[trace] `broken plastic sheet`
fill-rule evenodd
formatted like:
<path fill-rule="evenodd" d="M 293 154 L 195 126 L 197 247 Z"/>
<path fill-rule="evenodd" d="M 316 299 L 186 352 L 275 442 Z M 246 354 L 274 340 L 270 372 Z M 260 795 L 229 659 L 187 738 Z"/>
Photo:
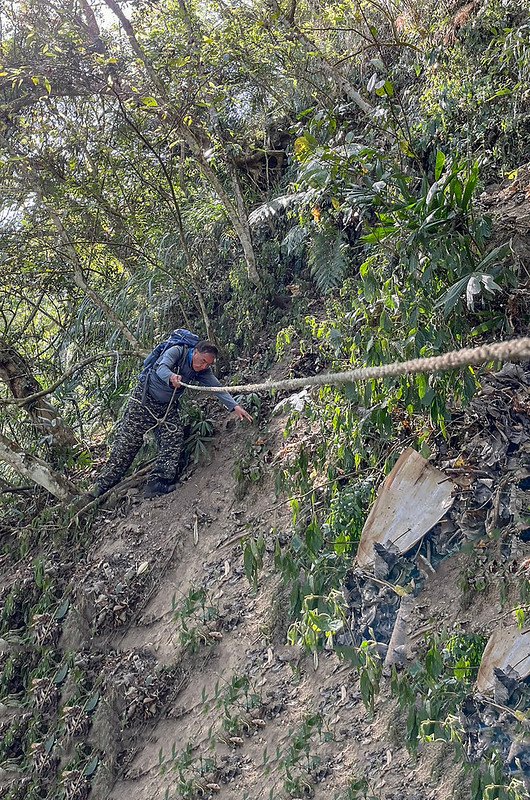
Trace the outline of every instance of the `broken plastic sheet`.
<path fill-rule="evenodd" d="M 379 490 L 377 498 L 364 525 L 355 561 L 362 568 L 372 567 L 375 562 L 375 553 L 374 546 L 378 544 L 387 549 L 395 550 L 399 554 L 405 553 L 418 542 L 444 515 L 452 505 L 455 486 L 445 474 L 434 467 L 414 449 L 407 448 L 401 455 Z"/>

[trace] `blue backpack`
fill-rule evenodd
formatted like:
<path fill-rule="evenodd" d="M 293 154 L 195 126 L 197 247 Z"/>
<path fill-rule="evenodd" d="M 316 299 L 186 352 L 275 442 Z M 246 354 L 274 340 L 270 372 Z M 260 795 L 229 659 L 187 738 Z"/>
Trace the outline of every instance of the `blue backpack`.
<path fill-rule="evenodd" d="M 187 355 L 188 349 L 196 346 L 200 339 L 199 336 L 185 329 L 177 329 L 172 331 L 169 337 L 158 345 L 146 358 L 143 363 L 143 368 L 139 377 L 142 381 L 166 350 L 173 346 L 178 345 L 185 346 L 185 355 Z"/>

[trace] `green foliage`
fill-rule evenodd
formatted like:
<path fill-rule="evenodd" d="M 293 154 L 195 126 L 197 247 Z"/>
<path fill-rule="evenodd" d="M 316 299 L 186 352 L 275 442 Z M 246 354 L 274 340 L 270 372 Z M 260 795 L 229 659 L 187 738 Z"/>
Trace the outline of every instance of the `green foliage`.
<path fill-rule="evenodd" d="M 296 454 L 277 472 L 276 489 L 292 495 L 290 503 L 295 531 L 288 544 L 275 544 L 275 565 L 285 585 L 290 586 L 290 613 L 296 617 L 304 607 L 305 598 L 310 597 L 312 610 L 315 598 L 321 598 L 326 605 L 328 596 L 333 598 L 333 590 L 339 587 L 348 568 L 349 560 L 355 554 L 368 507 L 373 497 L 373 486 L 369 479 L 347 483 L 344 474 L 346 468 L 351 469 L 354 465 L 351 450 L 341 442 L 339 449 L 342 460 L 332 460 L 329 455 L 334 452 L 334 443 L 329 433 L 338 430 L 337 419 L 329 425 L 328 420 L 320 418 L 317 423 L 327 430 L 326 438 L 321 441 L 315 437 L 310 449 L 303 440 Z M 314 480 L 320 467 L 327 479 L 322 487 L 322 479 Z M 291 415 L 290 424 L 295 429 L 299 415 L 296 411 Z M 317 421 L 309 409 L 311 422 Z M 313 488 L 314 481 L 323 488 Z M 353 413 L 349 419 L 354 422 Z"/>
<path fill-rule="evenodd" d="M 484 759 L 483 763 L 471 767 L 472 776 L 470 790 L 470 800 L 523 800 L 527 795 L 527 790 L 523 782 L 515 778 L 505 777 L 502 760 L 498 753 L 492 752 Z"/>
<path fill-rule="evenodd" d="M 242 500 L 253 485 L 258 485 L 265 475 L 267 468 L 267 460 L 269 453 L 264 439 L 258 438 L 255 443 L 251 444 L 237 461 L 234 470 L 234 477 L 236 481 L 235 495 L 237 499 Z"/>
<path fill-rule="evenodd" d="M 346 610 L 342 596 L 338 591 L 333 591 L 326 597 L 306 594 L 303 599 L 300 619 L 291 625 L 288 634 L 288 639 L 291 644 L 301 644 L 312 652 L 317 652 L 321 647 L 326 646 L 331 649 L 333 645 L 333 636 L 344 628 L 346 617 Z"/>
<path fill-rule="evenodd" d="M 379 691 L 383 664 L 377 649 L 377 643 L 373 641 L 364 640 L 359 647 L 343 646 L 336 647 L 337 653 L 346 660 L 356 669 L 359 676 L 359 684 L 362 701 L 368 711 L 373 714 L 375 706 L 375 700 Z"/>
<path fill-rule="evenodd" d="M 514 614 L 516 623 L 519 630 L 523 629 L 525 625 L 528 613 L 528 608 L 519 607 L 515 609 Z"/>
<path fill-rule="evenodd" d="M 265 371 L 276 333 L 279 356 L 288 354 L 299 375 L 425 356 L 512 334 L 517 320 L 507 313 L 509 296 L 528 280 L 505 234 L 499 239 L 476 199 L 489 183 L 516 176 L 527 157 L 530 139 L 527 109 L 530 61 L 528 12 L 518 0 L 488 0 L 451 20 L 443 3 L 417 7 L 366 2 L 280 5 L 273 14 L 268 3 L 139 4 L 130 10 L 132 39 L 116 34 L 117 22 L 104 21 L 101 36 L 95 35 L 85 7 L 73 16 L 64 5 L 35 1 L 2 8 L 0 84 L 5 124 L 1 133 L 0 346 L 19 346 L 34 378 L 44 388 L 60 382 L 47 399 L 83 445 L 60 462 L 74 482 L 99 469 L 102 445 L 140 371 L 140 354 L 174 326 L 214 332 L 228 355 Z M 277 470 L 277 488 L 291 499 L 292 530 L 277 533 L 273 560 L 290 595 L 291 639 L 315 652 L 334 646 L 347 614 L 339 592 L 377 487 L 406 445 L 428 452 L 449 432 L 451 420 L 481 386 L 480 369 L 375 381 L 310 393 L 303 412 L 293 412 L 286 426 L 287 455 Z M 69 664 L 57 656 L 53 639 L 65 613 L 63 587 L 39 553 L 23 586 L 7 584 L 0 619 L 2 635 L 33 643 L 37 634 L 51 637 L 29 656 L 8 655 L 1 681 L 3 697 L 26 698 L 34 680 L 48 681 L 51 695 L 69 676 Z M 394 678 L 394 688 L 407 710 L 410 746 L 432 737 L 459 742 L 458 707 L 474 676 L 482 643 L 454 636 L 430 643 L 415 670 Z M 0 465 L 5 533 L 19 530 L 16 557 L 30 562 L 40 541 L 68 536 L 52 502 L 6 465 Z M 195 589 L 175 608 L 182 645 L 192 651 L 215 641 L 216 605 L 203 589 Z M 321 722 L 305 720 L 282 764 L 282 790 L 296 796 L 311 792 L 312 749 Z M 9 386 L 2 378 L 0 432 L 51 463 L 50 439 L 12 399 Z M 13 726 L 5 732 L 2 753 L 22 765 L 35 742 L 55 758 L 55 737 L 37 713 L 25 732 Z M 182 798 L 206 794 L 216 763 L 195 758 L 191 744 L 173 761 Z M 373 711 L 380 678 L 380 662 L 372 642 L 347 655 L 358 669 L 363 701 Z M 256 444 L 237 466 L 238 497 L 259 483 L 270 465 L 265 445 Z M 499 764 L 492 762 L 474 781 L 474 798 L 518 798 L 519 786 L 502 783 Z M 205 452 L 213 427 L 205 412 L 190 409 L 186 454 L 196 464 Z M 242 547 L 248 581 L 257 588 L 265 554 L 265 541 L 250 535 Z M 98 754 L 84 750 L 68 764 L 74 783 L 98 774 Z M 224 733 L 244 732 L 243 709 L 226 708 Z M 515 621 L 525 624 L 529 582 L 525 582 Z M 370 788 L 354 780 L 346 797 L 369 797 Z M 23 790 L 29 798 L 45 795 L 34 778 Z M 249 266 L 254 258 L 261 282 L 257 287 Z M 468 585 L 481 589 L 481 576 L 468 575 Z M 88 358 L 94 359 L 69 375 L 69 367 Z M 90 709 L 96 692 L 81 697 Z"/>
<path fill-rule="evenodd" d="M 312 237 L 308 260 L 310 270 L 318 288 L 324 292 L 342 284 L 347 266 L 346 256 L 347 246 L 339 232 L 331 231 L 331 235 L 324 232 L 316 234 Z"/>
<path fill-rule="evenodd" d="M 401 707 L 407 712 L 407 744 L 414 752 L 420 741 L 441 741 L 461 742 L 461 731 L 457 713 L 475 679 L 487 638 L 475 635 L 454 634 L 443 638 L 434 637 L 429 641 L 421 661 L 417 661 L 404 672 L 400 674 L 394 670 L 391 684 L 393 693 L 397 698 Z"/>
<path fill-rule="evenodd" d="M 257 728 L 262 726 L 263 722 L 255 713 L 263 707 L 263 699 L 261 691 L 247 675 L 240 675 L 234 674 L 230 682 L 220 690 L 216 687 L 213 700 L 217 709 L 221 710 L 221 723 L 222 731 L 230 737 L 239 737 L 243 734 L 251 735 Z M 218 737 L 222 741 L 222 735 Z"/>
<path fill-rule="evenodd" d="M 186 462 L 191 460 L 192 463 L 197 464 L 205 457 L 208 451 L 208 444 L 212 441 L 214 429 L 213 423 L 207 416 L 205 411 L 197 405 L 187 404 L 185 412 L 183 415 L 183 425 L 187 427 L 188 434 L 183 443 L 183 455 Z"/>
<path fill-rule="evenodd" d="M 201 646 L 212 644 L 219 638 L 215 629 L 215 624 L 219 616 L 218 604 L 211 599 L 206 589 L 201 587 L 197 589 L 191 589 L 180 604 L 174 595 L 172 602 L 172 608 L 179 632 L 179 639 L 182 646 L 191 653 L 197 652 Z"/>
<path fill-rule="evenodd" d="M 251 735 L 266 723 L 257 715 L 263 704 L 261 689 L 255 686 L 251 678 L 245 674 L 235 674 L 223 685 L 217 680 L 212 696 L 208 696 L 204 688 L 199 706 L 199 713 L 207 714 L 212 710 L 218 711 L 221 722 L 220 728 L 216 730 L 210 727 L 206 743 L 208 755 L 203 755 L 205 742 L 195 743 L 191 739 L 181 751 L 177 750 L 177 742 L 173 743 L 171 750 L 168 754 L 161 748 L 159 752 L 159 765 L 163 773 L 170 771 L 175 774 L 175 797 L 192 798 L 211 792 L 216 792 L 220 789 L 216 783 L 219 761 L 216 749 L 219 744 L 232 747 L 242 744 L 241 735 Z M 169 797 L 169 789 L 165 795 Z"/>
<path fill-rule="evenodd" d="M 488 175 L 496 175 L 519 164 L 528 139 L 528 127 L 520 105 L 530 68 L 527 45 L 529 34 L 528 21 L 517 2 L 502 3 L 492 0 L 485 4 L 481 15 L 470 14 L 463 28 L 450 48 L 434 47 L 424 66 L 422 93 L 420 99 L 421 119 L 415 124 L 418 131 L 424 126 L 425 140 L 429 134 L 438 140 L 445 139 L 452 150 L 462 154 L 480 152 Z"/>
<path fill-rule="evenodd" d="M 372 792 L 368 779 L 364 778 L 353 779 L 349 784 L 345 792 L 342 793 L 337 797 L 333 800 L 379 800 L 379 796 Z"/>
<path fill-rule="evenodd" d="M 290 797 L 304 796 L 312 792 L 312 786 L 310 775 L 312 771 L 320 762 L 320 757 L 311 751 L 315 744 L 314 739 L 318 737 L 319 742 L 323 737 L 322 731 L 323 720 L 320 714 L 305 715 L 299 730 L 291 732 L 289 747 L 278 759 L 280 769 L 282 773 L 284 789 Z"/>
<path fill-rule="evenodd" d="M 203 757 L 202 755 L 197 758 L 193 755 L 196 747 L 192 741 L 188 741 L 183 751 L 177 752 L 176 743 L 173 744 L 170 756 L 164 756 L 162 748 L 159 753 L 159 763 L 165 773 L 169 769 L 175 773 L 175 785 L 172 789 L 177 793 L 173 795 L 169 787 L 166 789 L 165 796 L 166 800 L 174 796 L 179 797 L 183 800 L 191 800 L 196 797 L 198 793 L 208 791 L 208 783 L 212 783 L 212 775 L 216 773 L 217 765 L 215 756 Z"/>
<path fill-rule="evenodd" d="M 258 538 L 250 537 L 244 541 L 243 548 L 243 561 L 246 578 L 256 591 L 257 588 L 259 575 L 263 566 L 263 561 L 266 545 L 265 539 L 260 535 Z"/>

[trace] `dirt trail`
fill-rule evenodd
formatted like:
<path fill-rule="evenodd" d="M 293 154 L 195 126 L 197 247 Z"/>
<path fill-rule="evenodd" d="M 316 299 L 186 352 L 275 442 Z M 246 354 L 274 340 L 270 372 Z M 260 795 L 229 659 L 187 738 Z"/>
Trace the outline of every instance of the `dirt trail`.
<path fill-rule="evenodd" d="M 106 682 L 106 700 L 113 708 L 110 725 L 94 724 L 93 743 L 107 752 L 108 766 L 93 784 L 93 796 L 124 800 L 153 800 L 166 796 L 231 798 L 312 795 L 323 798 L 338 796 L 355 776 L 376 775 L 375 789 L 383 797 L 437 797 L 428 770 L 423 777 L 398 738 L 389 745 L 388 718 L 395 713 L 394 702 L 383 696 L 377 701 L 378 714 L 371 721 L 362 703 L 354 673 L 332 653 L 323 653 L 316 669 L 312 659 L 285 645 L 285 597 L 266 566 L 256 594 L 245 577 L 240 541 L 223 548 L 223 543 L 247 534 L 269 536 L 271 529 L 289 529 L 288 506 L 278 504 L 269 475 L 240 501 L 236 499 L 235 465 L 257 438 L 265 436 L 273 453 L 282 446 L 280 419 L 266 433 L 233 429 L 216 434 L 207 464 L 200 467 L 172 495 L 149 502 L 134 500 L 126 518 L 109 522 L 101 545 L 90 560 L 88 574 L 78 592 L 78 606 L 86 617 L 94 614 L 94 595 L 105 593 L 101 585 L 94 587 L 93 572 L 103 575 L 110 564 L 108 581 L 115 584 L 131 569 L 151 578 L 132 592 L 130 618 L 114 633 L 106 630 L 106 619 L 94 641 L 116 667 Z M 138 704 L 135 689 L 144 679 L 146 664 L 151 682 L 163 685 L 153 706 L 128 714 L 132 703 Z M 203 613 L 198 602 L 187 616 L 183 609 L 190 592 L 202 590 Z"/>
<path fill-rule="evenodd" d="M 76 604 L 62 635 L 64 648 L 88 647 L 94 666 L 103 675 L 102 698 L 94 715 L 89 744 L 105 755 L 91 789 L 96 800 L 157 800 L 165 797 L 184 798 L 215 797 L 225 800 L 314 797 L 318 799 L 440 800 L 449 796 L 466 796 L 459 766 L 454 764 L 447 744 L 430 745 L 413 758 L 405 746 L 406 720 L 390 694 L 389 681 L 384 679 L 371 716 L 364 707 L 356 672 L 331 651 L 320 654 L 318 662 L 286 644 L 288 599 L 272 569 L 274 532 L 291 532 L 290 511 L 274 496 L 272 471 L 242 497 L 234 472 L 257 442 L 268 455 L 264 462 L 276 461 L 285 444 L 281 435 L 285 418 L 278 417 L 259 429 L 229 427 L 215 434 L 207 464 L 201 465 L 169 496 L 146 502 L 132 494 L 125 517 L 103 521 L 101 545 L 79 569 Z M 415 599 L 411 618 L 416 629 L 478 631 L 490 630 L 492 619 L 503 611 L 495 585 L 471 598 L 462 585 L 462 575 L 476 570 L 484 546 L 477 551 L 458 553 L 442 562 Z M 256 592 L 245 577 L 242 544 L 244 538 L 262 534 L 268 544 Z"/>

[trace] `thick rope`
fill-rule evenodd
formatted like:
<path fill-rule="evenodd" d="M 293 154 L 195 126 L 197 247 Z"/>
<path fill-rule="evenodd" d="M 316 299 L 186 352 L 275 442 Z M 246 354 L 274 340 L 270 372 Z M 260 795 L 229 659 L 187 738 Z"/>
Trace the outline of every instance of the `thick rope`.
<path fill-rule="evenodd" d="M 229 386 L 207 387 L 180 383 L 183 387 L 197 391 L 216 394 L 222 392 L 240 393 L 261 392 L 276 390 L 294 390 L 312 386 L 336 385 L 370 379 L 389 377 L 419 373 L 431 373 L 482 364 L 488 362 L 524 361 L 530 358 L 530 338 L 526 337 L 498 343 L 492 343 L 473 348 L 466 348 L 456 351 L 452 351 L 439 356 L 424 358 L 418 358 L 403 362 L 396 362 L 378 366 L 359 368 L 343 372 L 318 374 L 312 376 L 259 383 Z"/>

